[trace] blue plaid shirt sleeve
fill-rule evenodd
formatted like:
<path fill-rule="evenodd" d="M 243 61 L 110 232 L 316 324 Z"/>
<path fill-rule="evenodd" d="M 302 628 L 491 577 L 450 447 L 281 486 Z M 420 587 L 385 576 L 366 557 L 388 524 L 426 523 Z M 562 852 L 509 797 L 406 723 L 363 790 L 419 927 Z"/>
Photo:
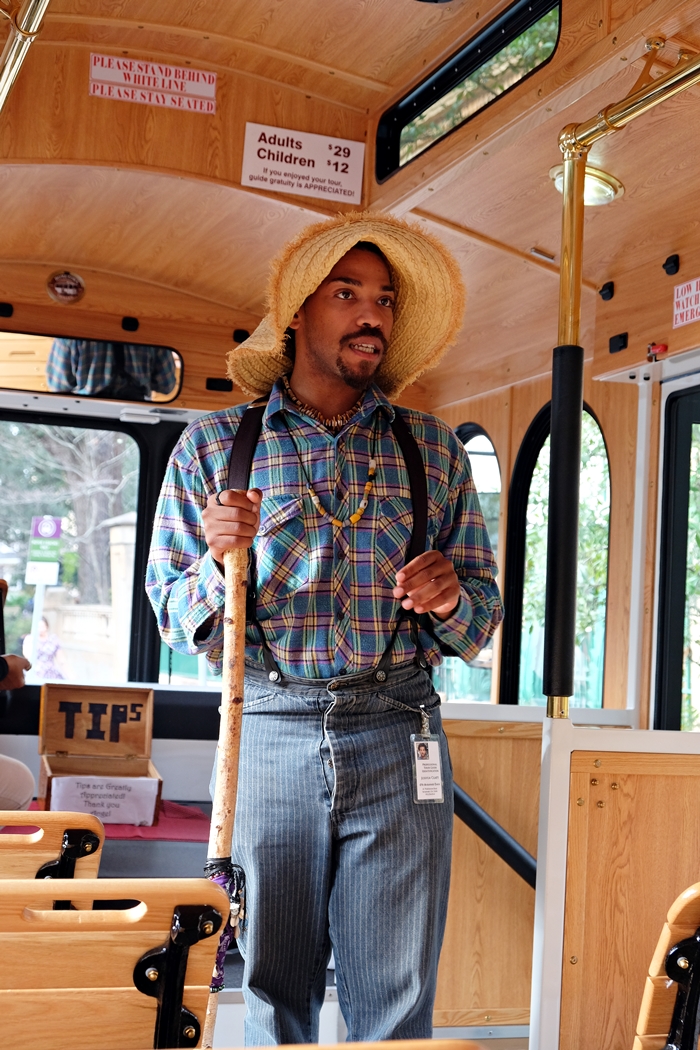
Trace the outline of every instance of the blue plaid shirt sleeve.
<path fill-rule="evenodd" d="M 224 576 L 206 546 L 201 518 L 209 494 L 202 473 L 196 468 L 197 458 L 185 432 L 173 451 L 162 487 L 157 509 L 146 582 L 150 599 L 157 612 L 161 637 L 171 648 L 190 654 L 206 653 L 221 639 L 223 632 L 222 616 L 225 594 Z M 195 640 L 195 634 L 213 617 L 213 631 L 204 632 L 204 640 Z"/>
<path fill-rule="evenodd" d="M 46 379 L 49 390 L 56 392 L 69 392 L 75 389 L 77 380 L 73 370 L 72 350 L 73 340 L 54 339 L 49 354 L 46 367 Z"/>

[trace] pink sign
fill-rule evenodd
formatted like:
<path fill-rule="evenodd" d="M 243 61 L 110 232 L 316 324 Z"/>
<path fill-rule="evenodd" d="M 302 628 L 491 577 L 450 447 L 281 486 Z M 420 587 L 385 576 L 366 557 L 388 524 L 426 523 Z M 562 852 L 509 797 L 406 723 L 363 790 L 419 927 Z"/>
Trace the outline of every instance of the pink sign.
<path fill-rule="evenodd" d="M 60 538 L 61 534 L 61 524 L 62 518 L 47 516 L 36 516 L 32 518 L 31 533 L 31 537 L 46 540 L 55 540 Z"/>
<path fill-rule="evenodd" d="M 674 292 L 674 304 L 673 325 L 674 329 L 700 320 L 700 278 L 696 278 L 675 287 Z"/>
<path fill-rule="evenodd" d="M 92 53 L 90 57 L 90 95 L 98 97 L 213 115 L 216 111 L 216 95 L 217 73 L 157 62 Z"/>

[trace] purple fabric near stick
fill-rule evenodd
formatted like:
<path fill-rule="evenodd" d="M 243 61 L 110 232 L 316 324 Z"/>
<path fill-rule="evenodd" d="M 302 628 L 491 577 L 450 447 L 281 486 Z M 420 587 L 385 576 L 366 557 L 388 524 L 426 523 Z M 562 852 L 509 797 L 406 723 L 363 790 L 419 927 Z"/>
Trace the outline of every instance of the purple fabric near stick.
<path fill-rule="evenodd" d="M 225 956 L 236 936 L 235 927 L 244 920 L 244 875 L 242 869 L 229 863 L 227 867 L 207 876 L 211 880 L 223 888 L 228 895 L 232 906 L 231 911 L 221 932 L 210 990 L 212 992 L 219 992 L 224 988 L 225 966 Z M 230 921 L 234 918 L 234 924 Z"/>

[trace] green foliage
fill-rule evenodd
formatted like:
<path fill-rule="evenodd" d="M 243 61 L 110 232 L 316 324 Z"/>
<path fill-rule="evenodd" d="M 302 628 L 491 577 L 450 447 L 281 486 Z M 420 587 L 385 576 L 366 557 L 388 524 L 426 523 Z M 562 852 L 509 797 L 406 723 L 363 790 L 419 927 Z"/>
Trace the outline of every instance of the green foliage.
<path fill-rule="evenodd" d="M 607 590 L 610 495 L 609 469 L 603 437 L 595 421 L 588 413 L 583 413 L 579 517 L 579 550 L 577 580 L 576 661 L 574 706 L 602 707 L 602 688 Z M 549 491 L 549 438 L 540 453 L 532 478 L 528 500 L 520 680 L 520 703 L 543 703 L 542 681 Z"/>
<path fill-rule="evenodd" d="M 138 447 L 131 438 L 119 432 L 72 427 L 0 421 L 0 567 L 3 555 L 20 561 L 8 561 L 6 572 L 11 575 L 11 586 L 5 611 L 6 649 L 10 652 L 21 652 L 21 637 L 30 631 L 34 587 L 23 584 L 32 516 L 49 515 L 62 518 L 61 585 L 68 589 L 73 599 L 81 603 L 109 603 L 110 597 L 109 530 L 102 524 L 110 518 L 136 509 L 139 460 Z"/>
<path fill-rule="evenodd" d="M 700 729 L 700 425 L 693 423 L 691 445 L 687 543 L 686 580 L 684 630 L 684 666 L 681 717 L 681 730 L 691 731 Z"/>
<path fill-rule="evenodd" d="M 424 150 L 526 76 L 550 57 L 556 46 L 559 28 L 559 7 L 543 16 L 543 17 L 463 81 L 415 118 L 401 131 L 400 150 L 400 165 L 404 164 Z"/>

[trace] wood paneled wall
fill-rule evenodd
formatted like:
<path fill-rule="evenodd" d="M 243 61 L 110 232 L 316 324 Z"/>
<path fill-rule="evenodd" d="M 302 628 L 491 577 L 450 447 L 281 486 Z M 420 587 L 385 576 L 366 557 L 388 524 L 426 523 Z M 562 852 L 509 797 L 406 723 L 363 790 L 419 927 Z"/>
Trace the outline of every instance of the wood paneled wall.
<path fill-rule="evenodd" d="M 455 817 L 452 868 L 452 880 L 445 939 L 439 967 L 434 1023 L 437 1027 L 527 1024 L 529 1020 L 532 943 L 535 893 L 469 829 Z M 536 857 L 539 802 L 541 725 L 533 723 L 509 723 L 444 720 L 444 729 L 448 738 L 455 781 L 532 854 Z"/>
<path fill-rule="evenodd" d="M 244 392 L 222 393 L 206 390 L 206 378 L 226 378 L 226 353 L 233 345 L 233 331 L 240 328 L 253 331 L 260 318 L 250 312 L 228 308 L 174 290 L 159 288 L 154 298 L 148 285 L 116 275 L 90 271 L 81 266 L 78 270 L 86 285 L 86 295 L 80 303 L 65 306 L 52 303 L 46 292 L 46 281 L 52 270 L 44 265 L 0 264 L 0 285 L 3 299 L 15 304 L 12 317 L 0 319 L 2 330 L 53 336 L 67 336 L 170 346 L 179 352 L 183 361 L 183 381 L 180 395 L 170 405 L 213 411 L 244 399 Z M 140 323 L 137 333 L 126 333 L 120 325 L 125 315 L 138 317 Z M 4 364 L 0 361 L 0 386 Z"/>
<path fill-rule="evenodd" d="M 698 855 L 700 851 L 700 826 L 697 819 L 697 800 L 700 787 L 700 759 L 696 756 L 574 752 L 571 761 L 569 832 L 565 915 L 560 1050 L 581 1050 L 588 1047 L 621 1048 L 632 1047 L 647 972 L 670 905 L 683 890 L 698 881 Z"/>

